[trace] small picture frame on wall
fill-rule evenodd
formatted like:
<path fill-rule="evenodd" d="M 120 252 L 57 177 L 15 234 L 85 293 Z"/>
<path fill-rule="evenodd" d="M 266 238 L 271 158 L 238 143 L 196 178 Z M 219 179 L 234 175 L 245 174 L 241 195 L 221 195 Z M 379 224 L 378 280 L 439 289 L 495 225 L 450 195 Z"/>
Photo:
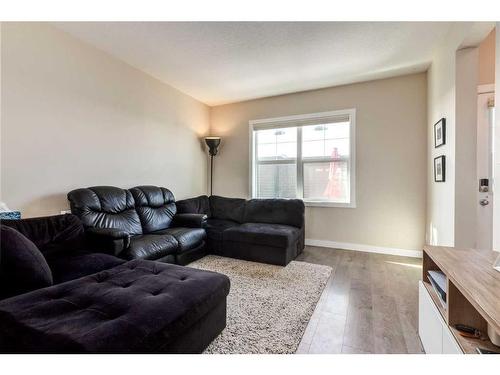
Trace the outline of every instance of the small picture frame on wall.
<path fill-rule="evenodd" d="M 445 157 L 446 156 L 442 155 L 435 158 L 434 159 L 434 181 L 437 182 L 445 182 L 445 174 L 446 168 L 445 161 Z"/>
<path fill-rule="evenodd" d="M 435 148 L 439 147 L 446 144 L 446 120 L 445 118 L 441 118 L 434 126 L 434 134 Z"/>

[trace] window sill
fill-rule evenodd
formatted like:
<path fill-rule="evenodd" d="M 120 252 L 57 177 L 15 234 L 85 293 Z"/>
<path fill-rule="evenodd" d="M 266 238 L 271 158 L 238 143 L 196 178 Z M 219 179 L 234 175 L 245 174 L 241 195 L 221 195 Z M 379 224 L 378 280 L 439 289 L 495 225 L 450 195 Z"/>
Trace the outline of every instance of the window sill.
<path fill-rule="evenodd" d="M 348 203 L 332 202 L 311 201 L 303 200 L 304 203 L 306 207 L 318 207 L 339 208 L 356 208 L 356 204 L 353 202 Z"/>

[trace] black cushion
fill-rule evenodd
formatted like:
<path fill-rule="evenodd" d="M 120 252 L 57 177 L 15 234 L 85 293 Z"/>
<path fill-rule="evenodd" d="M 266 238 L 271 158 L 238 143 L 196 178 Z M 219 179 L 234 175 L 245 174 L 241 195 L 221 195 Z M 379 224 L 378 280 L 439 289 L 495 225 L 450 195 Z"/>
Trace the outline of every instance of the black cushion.
<path fill-rule="evenodd" d="M 209 218 L 211 217 L 209 197 L 205 195 L 202 195 L 197 197 L 176 201 L 177 211 L 179 213 L 187 213 L 206 214 Z"/>
<path fill-rule="evenodd" d="M 206 227 L 205 228 L 207 233 L 207 237 L 214 240 L 219 241 L 223 241 L 222 234 L 226 229 L 241 225 L 233 221 L 228 220 L 212 219 L 208 219 L 206 223 Z"/>
<path fill-rule="evenodd" d="M 57 215 L 44 217 L 30 218 L 19 220 L 2 220 L 2 224 L 13 228 L 21 233 L 36 245 L 39 250 L 45 255 L 57 254 L 81 249 L 84 244 L 84 228 L 82 223 L 76 215 L 69 214 L 64 215 Z"/>
<path fill-rule="evenodd" d="M 86 276 L 111 268 L 124 263 L 124 260 L 111 255 L 101 253 L 77 252 L 76 253 L 63 256 L 49 257 L 47 261 L 52 271 L 53 276 L 55 283 L 60 283 Z"/>
<path fill-rule="evenodd" d="M 298 199 L 252 199 L 246 202 L 244 222 L 249 223 L 258 223 L 281 224 L 293 226 L 299 228 L 304 225 L 304 211 L 305 209 L 303 201 Z"/>
<path fill-rule="evenodd" d="M 134 260 L 106 271 L 0 302 L 0 351 L 69 352 L 113 353 L 128 352 L 153 352 L 168 345 L 224 301 L 229 291 L 230 281 L 225 275 L 152 261 Z"/>
<path fill-rule="evenodd" d="M 78 216 L 82 221 L 85 226 L 99 228 L 113 228 L 122 230 L 132 235 L 142 234 L 142 229 L 140 220 L 135 208 L 135 204 L 134 199 L 130 191 L 110 186 L 95 186 L 97 187 L 84 188 L 71 191 L 68 195 L 72 213 Z"/>
<path fill-rule="evenodd" d="M 176 212 L 176 206 L 174 197 L 171 191 L 163 187 L 149 186 L 139 186 L 131 189 L 130 190 L 134 198 L 137 212 L 141 221 L 143 233 L 148 233 L 168 228 L 169 227 Z"/>
<path fill-rule="evenodd" d="M 0 224 L 0 298 L 6 298 L 15 295 L 25 293 L 52 285 L 53 283 L 52 273 L 44 257 L 35 244 L 19 232 L 12 228 Z"/>
<path fill-rule="evenodd" d="M 131 237 L 129 248 L 120 253 L 120 257 L 127 259 L 148 259 L 152 260 L 159 259 L 176 252 L 178 246 L 178 242 L 172 235 L 166 234 L 145 234 Z"/>
<path fill-rule="evenodd" d="M 210 205 L 211 217 L 215 219 L 228 220 L 234 221 L 240 223 L 244 222 L 244 218 L 245 206 L 246 200 L 238 198 L 229 198 L 217 196 L 209 196 Z"/>
<path fill-rule="evenodd" d="M 246 243 L 250 243 L 275 247 L 286 248 L 293 245 L 296 242 L 300 235 L 300 229 L 286 225 L 274 224 L 250 223 L 246 223 L 239 226 L 230 228 L 223 232 L 223 237 L 224 241 L 229 241 Z"/>
<path fill-rule="evenodd" d="M 201 228 L 191 228 L 175 227 L 156 232 L 153 234 L 165 234 L 173 236 L 177 240 L 178 244 L 178 251 L 186 251 L 197 247 L 202 244 L 206 236 L 205 230 Z"/>

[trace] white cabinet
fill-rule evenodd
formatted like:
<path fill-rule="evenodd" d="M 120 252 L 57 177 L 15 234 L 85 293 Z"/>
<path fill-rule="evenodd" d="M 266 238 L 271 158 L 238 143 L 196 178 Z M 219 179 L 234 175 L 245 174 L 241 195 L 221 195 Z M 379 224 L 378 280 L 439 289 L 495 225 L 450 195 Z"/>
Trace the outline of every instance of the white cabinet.
<path fill-rule="evenodd" d="M 448 326 L 443 327 L 442 348 L 442 353 L 445 354 L 463 354 L 463 353 L 450 330 L 449 330 Z"/>
<path fill-rule="evenodd" d="M 462 352 L 456 341 L 442 317 L 439 311 L 422 281 L 419 281 L 419 335 L 426 354 L 457 354 Z"/>
<path fill-rule="evenodd" d="M 423 282 L 419 282 L 419 335 L 423 346 L 426 353 L 431 354 L 438 354 L 442 353 L 442 336 L 443 338 L 441 316 L 430 296 Z"/>

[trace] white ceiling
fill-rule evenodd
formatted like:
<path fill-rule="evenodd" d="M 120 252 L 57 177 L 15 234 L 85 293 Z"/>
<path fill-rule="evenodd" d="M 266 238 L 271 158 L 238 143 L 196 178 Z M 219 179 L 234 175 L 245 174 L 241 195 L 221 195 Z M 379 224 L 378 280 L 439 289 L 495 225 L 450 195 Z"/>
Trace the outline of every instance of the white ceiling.
<path fill-rule="evenodd" d="M 74 22 L 54 23 L 58 27 L 211 106 L 233 102 L 392 76 L 426 70 L 431 60 L 432 51 L 449 30 L 451 23 L 417 22 Z"/>

